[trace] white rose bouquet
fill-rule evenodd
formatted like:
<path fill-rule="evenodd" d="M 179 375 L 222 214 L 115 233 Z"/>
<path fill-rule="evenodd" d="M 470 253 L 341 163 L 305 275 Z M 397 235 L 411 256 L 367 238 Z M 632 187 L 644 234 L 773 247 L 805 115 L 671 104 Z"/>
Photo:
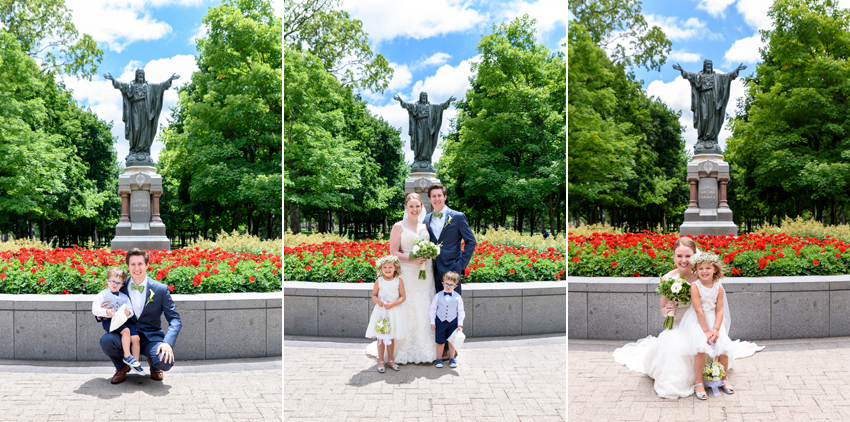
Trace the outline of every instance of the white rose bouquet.
<path fill-rule="evenodd" d="M 668 301 L 675 301 L 681 304 L 686 304 L 691 301 L 690 286 L 685 279 L 679 276 L 678 276 L 667 279 L 662 279 L 658 286 L 656 288 L 656 294 L 659 296 L 665 296 Z M 667 315 L 662 325 L 665 329 L 672 329 L 675 314 L 675 310 L 671 310 Z"/>
<path fill-rule="evenodd" d="M 417 239 L 409 257 L 411 260 L 415 258 L 434 259 L 440 254 L 440 244 L 436 244 L 432 242 L 428 241 L 423 238 Z M 425 265 L 424 263 L 420 265 L 419 279 L 424 280 L 426 279 Z"/>
<path fill-rule="evenodd" d="M 703 373 L 703 377 L 705 382 L 705 386 L 711 388 L 715 396 L 719 396 L 720 394 L 718 388 L 725 383 L 722 379 L 725 375 L 725 371 L 723 366 L 720 362 L 713 360 L 705 365 Z M 716 348 L 716 343 L 713 344 Z"/>
<path fill-rule="evenodd" d="M 381 318 L 383 319 L 379 319 L 377 323 L 375 328 L 377 333 L 380 334 L 389 334 L 391 331 L 390 321 L 386 318 Z"/>

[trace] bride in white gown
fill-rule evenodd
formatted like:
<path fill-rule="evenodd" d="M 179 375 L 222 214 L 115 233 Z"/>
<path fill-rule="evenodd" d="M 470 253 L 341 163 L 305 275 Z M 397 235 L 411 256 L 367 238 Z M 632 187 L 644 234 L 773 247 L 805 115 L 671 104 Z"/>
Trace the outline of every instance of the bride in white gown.
<path fill-rule="evenodd" d="M 395 341 L 394 361 L 399 364 L 416 363 L 430 363 L 436 360 L 436 346 L 434 334 L 430 327 L 429 311 L 431 303 L 435 295 L 434 279 L 432 261 L 419 258 L 410 261 L 409 256 L 417 238 L 430 239 L 427 227 L 421 222 L 424 218 L 425 210 L 419 195 L 415 193 L 408 193 L 405 197 L 405 218 L 393 226 L 390 236 L 390 253 L 398 257 L 401 264 L 401 278 L 404 282 L 406 299 L 402 306 L 405 310 L 407 318 L 407 332 L 403 338 Z M 367 346 L 366 355 L 377 359 L 377 341 Z M 420 264 L 425 264 L 426 280 L 419 279 Z"/>
<path fill-rule="evenodd" d="M 680 328 L 680 322 L 683 316 L 690 307 L 690 303 L 682 305 L 667 300 L 662 295 L 660 312 L 664 315 L 675 308 L 674 324 L 672 329 L 664 330 L 657 338 L 651 335 L 634 343 L 630 343 L 616 350 L 613 355 L 616 362 L 626 365 L 629 369 L 646 374 L 655 380 L 654 389 L 659 397 L 673 399 L 690 396 L 695 392 L 694 369 L 694 355 L 688 351 L 688 341 L 685 333 Z M 674 260 L 676 268 L 663 276 L 664 280 L 679 275 L 689 283 L 696 282 L 698 278 L 691 270 L 690 257 L 696 253 L 696 245 L 690 237 L 681 237 L 674 245 Z M 765 347 L 749 342 L 736 340 L 733 344 L 735 352 L 729 355 L 729 369 L 732 369 L 734 360 L 751 356 Z M 731 311 L 724 313 L 724 320 L 730 318 Z M 727 329 L 732 324 L 730 320 L 726 325 Z"/>

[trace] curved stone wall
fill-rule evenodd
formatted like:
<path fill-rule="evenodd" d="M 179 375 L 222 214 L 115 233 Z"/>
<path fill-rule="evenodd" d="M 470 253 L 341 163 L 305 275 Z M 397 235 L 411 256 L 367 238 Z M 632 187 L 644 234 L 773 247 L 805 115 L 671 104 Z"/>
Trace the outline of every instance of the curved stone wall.
<path fill-rule="evenodd" d="M 171 295 L 183 323 L 174 348 L 176 360 L 190 360 L 282 356 L 281 292 L 266 293 L 235 293 L 223 294 Z M 98 342 L 105 331 L 90 312 L 95 295 L 20 295 L 0 294 L 0 359 L 87 361 L 106 360 Z M 163 316 L 162 325 L 166 331 L 168 323 Z"/>
<path fill-rule="evenodd" d="M 522 283 L 463 283 L 463 294 L 465 313 L 464 333 L 469 337 L 514 336 L 533 334 L 565 333 L 566 329 L 566 282 L 546 282 Z M 375 305 L 371 298 L 374 283 L 327 283 L 284 281 L 284 334 L 292 335 L 332 337 L 364 337 L 369 317 Z"/>
<path fill-rule="evenodd" d="M 812 276 L 747 278 L 741 277 L 727 278 L 722 281 L 732 313 L 731 338 L 749 340 L 807 338 L 850 336 L 850 275 L 834 276 Z M 568 338 L 585 339 L 633 340 L 661 333 L 664 316 L 661 312 L 659 299 L 654 292 L 659 278 L 639 277 L 568 277 Z"/>

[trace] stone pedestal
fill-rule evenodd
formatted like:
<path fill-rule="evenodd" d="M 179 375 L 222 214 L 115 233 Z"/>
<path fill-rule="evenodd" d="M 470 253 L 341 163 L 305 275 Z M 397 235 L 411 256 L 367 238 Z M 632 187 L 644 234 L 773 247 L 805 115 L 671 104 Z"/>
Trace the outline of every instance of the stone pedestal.
<path fill-rule="evenodd" d="M 684 222 L 680 227 L 680 235 L 689 234 L 693 236 L 706 235 L 737 235 L 737 227 L 733 221 L 732 211 L 728 206 L 726 196 L 726 186 L 729 181 L 729 167 L 720 154 L 702 154 L 694 156 L 692 160 L 688 165 L 687 180 L 690 186 L 690 198 L 689 205 L 684 214 Z"/>
<path fill-rule="evenodd" d="M 432 207 L 428 198 L 428 188 L 432 185 L 441 182 L 436 177 L 436 173 L 426 172 L 412 172 L 406 180 L 404 185 L 405 193 L 412 192 L 418 193 L 422 199 L 422 202 L 426 209 L 426 213 L 430 213 L 432 211 Z"/>
<path fill-rule="evenodd" d="M 162 194 L 162 177 L 156 173 L 155 167 L 149 166 L 134 166 L 125 168 L 124 174 L 120 175 L 118 192 L 122 200 L 122 213 L 116 228 L 116 237 L 110 242 L 113 250 L 120 249 L 126 251 L 136 248 L 147 250 L 170 250 L 170 241 L 166 236 L 166 229 L 159 215 L 159 201 Z"/>

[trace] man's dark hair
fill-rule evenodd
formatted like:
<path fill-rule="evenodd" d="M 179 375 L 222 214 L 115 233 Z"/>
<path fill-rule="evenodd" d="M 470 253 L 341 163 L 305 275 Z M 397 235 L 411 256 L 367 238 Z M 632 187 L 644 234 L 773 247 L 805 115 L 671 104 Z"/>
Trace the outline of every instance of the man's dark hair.
<path fill-rule="evenodd" d="M 428 188 L 428 196 L 430 199 L 431 193 L 431 191 L 437 189 L 441 189 L 444 196 L 445 197 L 447 196 L 447 192 L 446 187 L 441 184 L 437 183 L 432 185 Z"/>
<path fill-rule="evenodd" d="M 127 253 L 125 260 L 127 266 L 129 267 L 129 263 L 130 257 L 135 256 L 143 256 L 146 266 L 149 262 L 149 255 L 147 251 L 145 250 L 141 250 L 137 248 L 134 248 Z"/>

